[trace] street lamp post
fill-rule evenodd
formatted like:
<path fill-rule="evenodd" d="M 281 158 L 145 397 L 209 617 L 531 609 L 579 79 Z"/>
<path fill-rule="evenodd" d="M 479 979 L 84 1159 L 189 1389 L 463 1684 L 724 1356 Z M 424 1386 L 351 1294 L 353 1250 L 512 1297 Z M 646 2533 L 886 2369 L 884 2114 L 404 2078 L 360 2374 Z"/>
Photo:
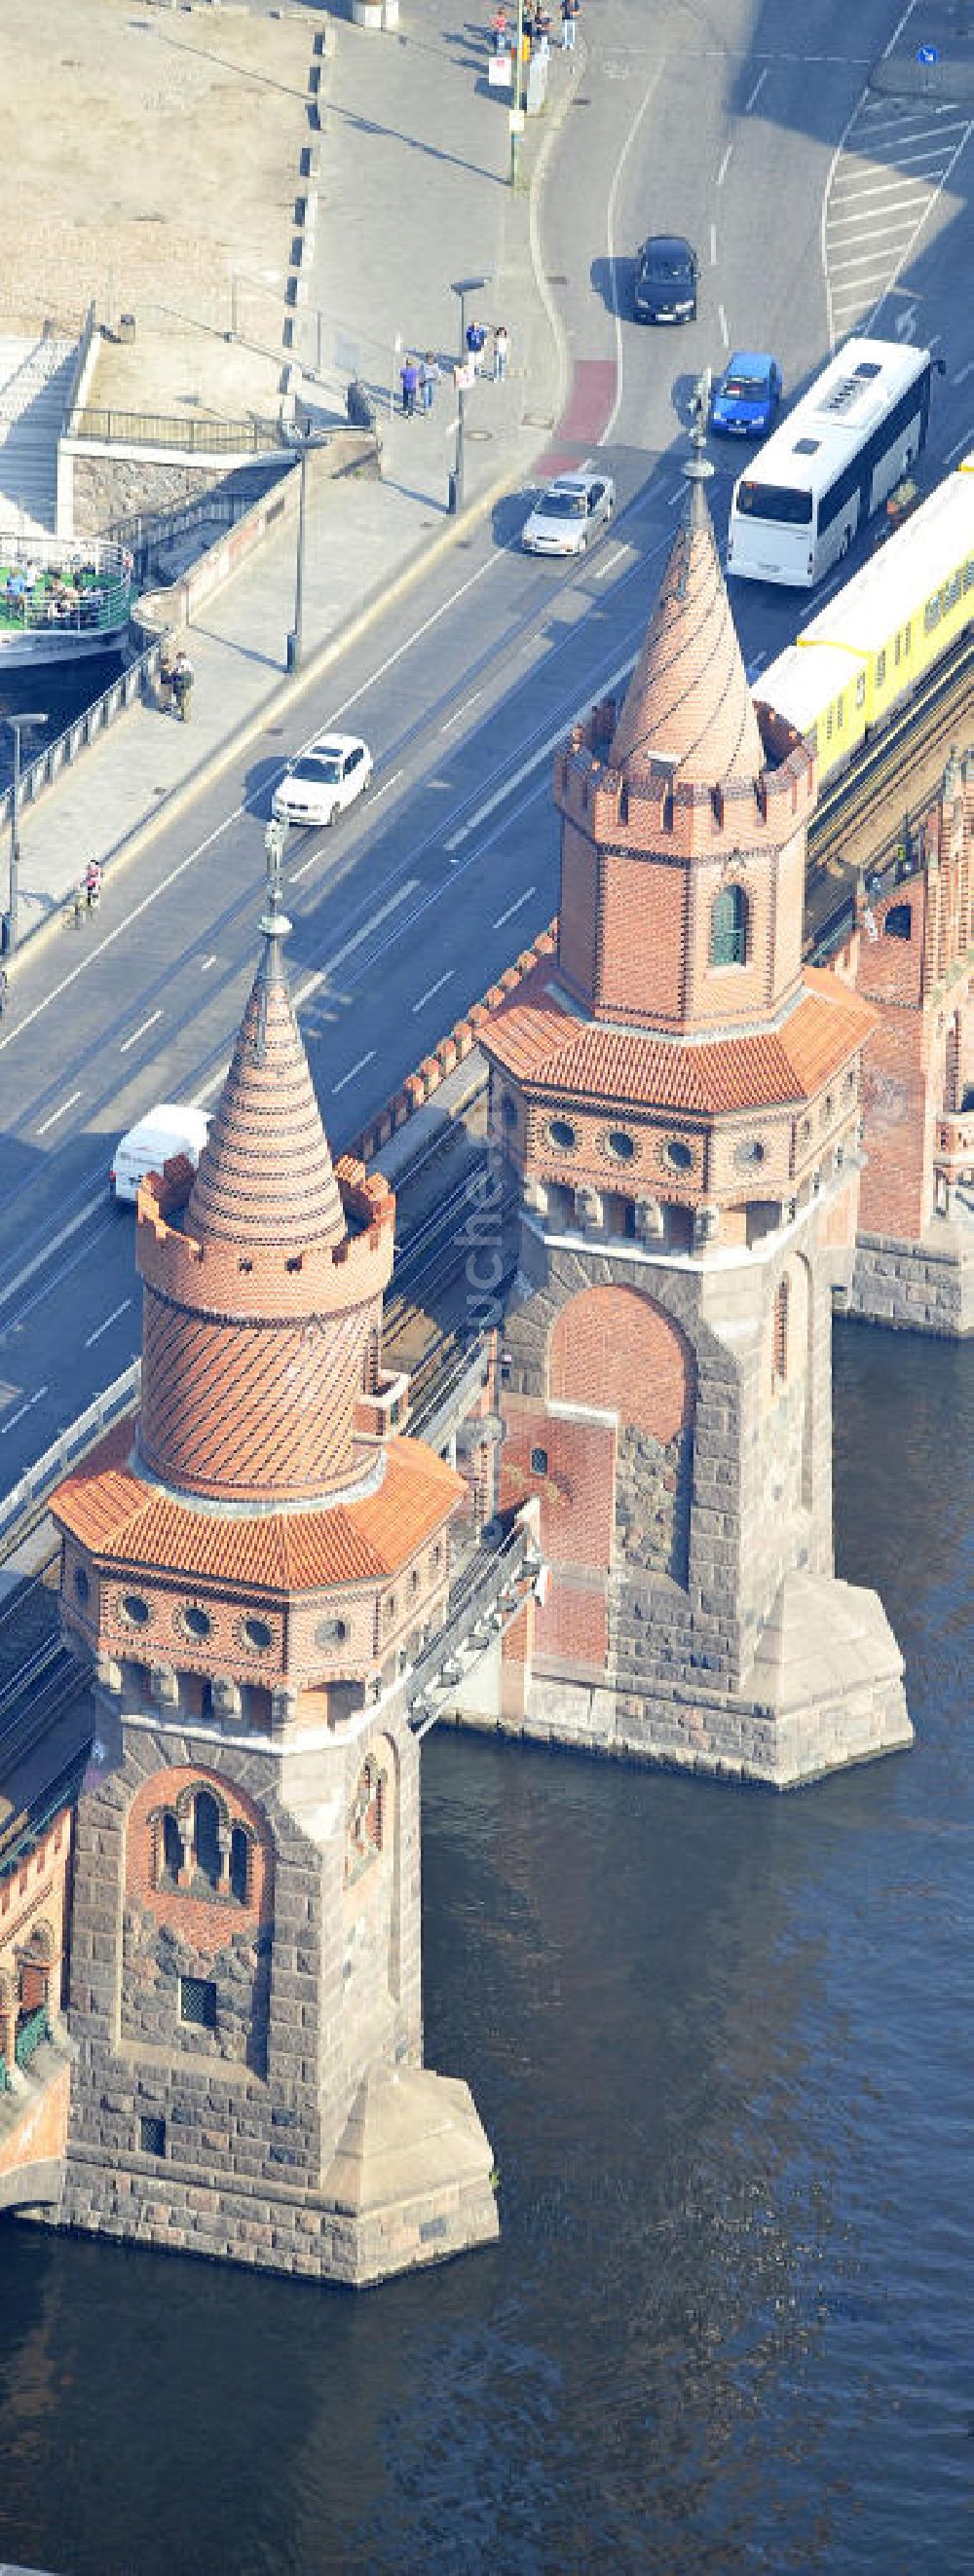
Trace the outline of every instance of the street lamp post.
<path fill-rule="evenodd" d="M 460 374 L 456 430 L 456 441 L 454 469 L 450 479 L 449 506 L 452 513 L 462 508 L 464 495 L 464 457 L 465 391 L 462 375 L 467 362 L 466 329 L 466 300 L 469 295 L 482 291 L 491 282 L 488 276 L 474 276 L 452 282 L 452 291 L 458 296 L 460 305 L 459 353 Z"/>
<path fill-rule="evenodd" d="M 7 715 L 4 719 L 14 738 L 14 752 L 9 870 L 9 898 L 4 946 L 12 952 L 17 946 L 20 844 L 21 734 L 22 729 L 47 726 L 48 717 L 45 711 L 28 711 L 15 715 Z"/>
<path fill-rule="evenodd" d="M 309 424 L 301 433 L 299 477 L 299 500 L 296 557 L 294 624 L 287 638 L 287 668 L 290 673 L 300 669 L 303 655 L 303 613 L 305 578 L 305 556 L 307 513 L 307 471 L 309 448 L 324 442 L 315 440 Z"/>
<path fill-rule="evenodd" d="M 519 173 L 519 155 L 522 109 L 522 58 L 524 31 L 524 0 L 518 0 L 516 46 L 510 122 L 510 185 L 517 185 Z"/>

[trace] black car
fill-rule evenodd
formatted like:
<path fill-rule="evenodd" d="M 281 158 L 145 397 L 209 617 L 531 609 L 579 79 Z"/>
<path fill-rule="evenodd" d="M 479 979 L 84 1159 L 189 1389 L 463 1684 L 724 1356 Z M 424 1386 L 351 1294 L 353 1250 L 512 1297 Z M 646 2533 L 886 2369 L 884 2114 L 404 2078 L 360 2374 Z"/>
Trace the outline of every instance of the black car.
<path fill-rule="evenodd" d="M 644 243 L 637 256 L 634 289 L 634 316 L 640 322 L 690 321 L 697 316 L 698 263 L 697 255 L 688 241 L 679 236 L 652 236 Z"/>

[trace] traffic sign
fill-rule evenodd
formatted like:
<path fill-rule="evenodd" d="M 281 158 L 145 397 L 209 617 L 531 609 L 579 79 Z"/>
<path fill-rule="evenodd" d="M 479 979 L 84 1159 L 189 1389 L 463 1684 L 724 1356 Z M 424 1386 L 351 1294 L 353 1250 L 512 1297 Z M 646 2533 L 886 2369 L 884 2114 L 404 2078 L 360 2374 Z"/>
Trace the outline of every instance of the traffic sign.
<path fill-rule="evenodd" d="M 918 64 L 924 67 L 931 67 L 939 61 L 939 49 L 934 46 L 924 45 L 917 48 L 916 59 Z"/>

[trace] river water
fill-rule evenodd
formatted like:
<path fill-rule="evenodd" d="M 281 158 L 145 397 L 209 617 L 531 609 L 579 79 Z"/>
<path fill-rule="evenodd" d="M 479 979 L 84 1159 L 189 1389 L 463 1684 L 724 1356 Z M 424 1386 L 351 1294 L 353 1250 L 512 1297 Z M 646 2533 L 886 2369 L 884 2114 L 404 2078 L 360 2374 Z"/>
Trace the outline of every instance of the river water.
<path fill-rule="evenodd" d="M 589 2571 L 678 2576 L 827 2571 L 827 2576 L 967 2576 L 974 2567 L 974 2014 L 974 1735 L 970 1707 L 974 1378 L 970 1351 L 844 1325 L 836 1328 L 836 1457 L 840 1570 L 879 1585 L 907 1655 L 916 1749 L 784 1799 L 434 1733 L 424 1749 L 426 2010 L 429 2062 L 470 2078 L 501 2168 L 499 2247 L 357 2298 L 7 2226 L 0 2233 L 0 2554 L 71 2576 L 560 2576 Z"/>

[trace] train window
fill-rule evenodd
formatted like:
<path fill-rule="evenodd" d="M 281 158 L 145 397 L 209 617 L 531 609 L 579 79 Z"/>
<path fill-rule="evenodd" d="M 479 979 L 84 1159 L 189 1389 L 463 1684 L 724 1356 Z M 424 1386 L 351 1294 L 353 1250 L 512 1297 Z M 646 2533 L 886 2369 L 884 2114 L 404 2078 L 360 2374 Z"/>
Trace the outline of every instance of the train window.
<path fill-rule="evenodd" d="M 952 609 L 957 603 L 960 597 L 962 585 L 961 575 L 959 571 L 946 584 L 943 595 L 943 603 L 945 613 Z"/>
<path fill-rule="evenodd" d="M 844 715 L 844 693 L 840 693 L 837 698 L 836 705 L 836 720 L 837 730 L 841 731 L 843 727 Z"/>
<path fill-rule="evenodd" d="M 856 685 L 856 705 L 861 708 L 865 704 L 866 686 L 866 678 L 865 673 L 861 671 L 857 676 Z"/>
<path fill-rule="evenodd" d="M 830 704 L 827 711 L 826 724 L 826 736 L 827 740 L 831 739 L 833 731 L 833 710 Z"/>
<path fill-rule="evenodd" d="M 886 653 L 885 649 L 876 656 L 875 681 L 877 687 L 882 686 L 885 679 L 886 669 Z"/>
<path fill-rule="evenodd" d="M 974 586 L 974 557 L 965 563 L 963 570 L 963 587 L 965 592 Z"/>
<path fill-rule="evenodd" d="M 929 634 L 935 629 L 940 620 L 942 612 L 941 597 L 939 593 L 928 600 L 925 607 L 924 618 L 925 633 Z"/>
<path fill-rule="evenodd" d="M 894 639 L 894 664 L 898 666 L 901 656 L 901 636 L 898 629 Z"/>
<path fill-rule="evenodd" d="M 908 658 L 911 650 L 911 622 L 907 621 L 903 631 L 903 646 L 904 658 Z"/>

